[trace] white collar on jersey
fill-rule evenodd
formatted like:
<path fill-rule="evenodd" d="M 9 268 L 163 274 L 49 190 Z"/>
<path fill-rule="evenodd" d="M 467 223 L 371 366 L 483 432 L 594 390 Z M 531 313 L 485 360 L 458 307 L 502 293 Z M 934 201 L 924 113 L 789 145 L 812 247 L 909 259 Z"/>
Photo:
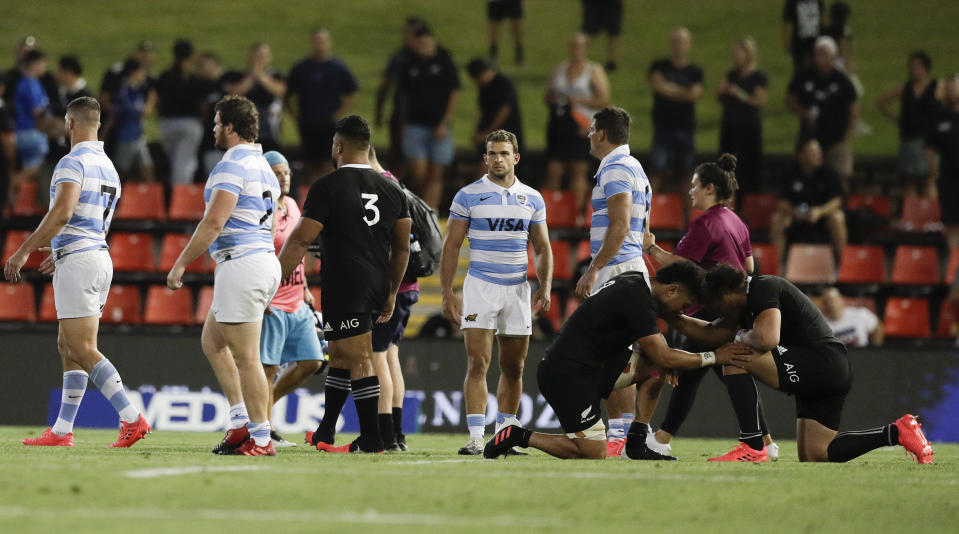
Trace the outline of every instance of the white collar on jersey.
<path fill-rule="evenodd" d="M 365 164 L 345 164 L 338 167 L 341 168 L 357 168 L 368 169 L 372 169 L 371 165 Z"/>
<path fill-rule="evenodd" d="M 614 149 L 602 159 L 599 165 L 597 172 L 595 176 L 598 176 L 600 171 L 608 164 L 609 160 L 618 155 L 631 155 L 630 148 L 628 144 L 624 144 L 619 146 Z"/>
<path fill-rule="evenodd" d="M 70 151 L 78 150 L 77 149 L 85 147 L 91 147 L 98 150 L 102 151 L 104 144 L 102 141 L 85 141 L 74 144 Z"/>
<path fill-rule="evenodd" d="M 225 151 L 224 155 L 222 159 L 227 159 L 226 155 L 231 153 L 237 150 L 253 150 L 258 152 L 262 154 L 262 146 L 257 143 L 240 143 Z"/>
<path fill-rule="evenodd" d="M 489 179 L 488 174 L 484 174 L 481 180 L 486 184 L 492 187 L 497 190 L 502 194 L 502 192 L 506 192 L 510 194 L 515 194 L 520 187 L 521 183 L 518 177 L 514 177 L 514 182 L 509 188 L 505 188 L 495 183 Z"/>

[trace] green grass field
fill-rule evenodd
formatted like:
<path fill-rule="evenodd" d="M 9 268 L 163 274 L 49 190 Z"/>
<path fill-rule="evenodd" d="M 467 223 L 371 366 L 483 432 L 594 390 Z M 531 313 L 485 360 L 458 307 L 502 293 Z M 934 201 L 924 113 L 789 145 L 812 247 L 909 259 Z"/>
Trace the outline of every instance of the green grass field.
<path fill-rule="evenodd" d="M 332 29 L 335 53 L 350 65 L 362 86 L 357 111 L 371 117 L 374 92 L 388 55 L 399 45 L 399 27 L 405 15 L 420 14 L 430 21 L 441 44 L 451 49 L 459 66 L 487 51 L 486 0 L 367 0 L 350 4 L 331 0 L 291 0 L 270 4 L 248 0 L 167 0 L 155 3 L 105 0 L 94 3 L 50 0 L 38 3 L 0 0 L 0 67 L 13 61 L 8 52 L 18 37 L 31 33 L 54 59 L 65 53 L 77 53 L 85 64 L 89 81 L 96 87 L 107 65 L 125 57 L 141 39 L 153 39 L 158 49 L 158 70 L 170 64 L 172 40 L 178 37 L 193 38 L 198 50 L 216 50 L 231 67 L 244 68 L 248 46 L 261 39 L 273 45 L 275 66 L 285 72 L 308 51 L 308 30 L 320 24 Z M 652 59 L 666 54 L 668 31 L 676 25 L 688 25 L 694 37 L 693 60 L 705 67 L 707 93 L 698 106 L 697 148 L 714 151 L 718 144 L 719 109 L 714 88 L 730 66 L 729 47 L 734 40 L 750 33 L 758 41 L 762 66 L 770 75 L 771 85 L 765 125 L 765 145 L 768 152 L 791 152 L 796 135 L 798 120 L 786 112 L 782 99 L 792 69 L 780 41 L 781 0 L 736 0 L 720 2 L 701 0 L 675 0 L 668 2 L 626 2 L 621 68 L 611 76 L 613 102 L 628 109 L 635 117 L 632 145 L 637 150 L 649 149 L 651 95 L 644 75 Z M 858 71 L 866 90 L 862 108 L 865 121 L 875 129 L 873 134 L 856 139 L 858 153 L 896 154 L 897 126 L 880 116 L 873 103 L 884 89 L 905 79 L 905 57 L 912 49 L 925 48 L 934 59 L 934 72 L 941 75 L 959 70 L 959 41 L 954 38 L 954 22 L 959 19 L 959 2 L 936 0 L 846 0 L 851 6 Z M 512 47 L 504 29 L 501 56 L 505 72 L 517 80 L 529 147 L 544 146 L 546 110 L 542 100 L 545 83 L 557 63 L 565 57 L 565 39 L 580 27 L 581 11 L 579 0 L 525 0 L 527 65 L 521 69 L 512 65 Z M 466 146 L 477 116 L 475 87 L 463 72 L 463 92 L 454 127 L 459 145 Z M 603 61 L 605 42 L 601 39 L 591 52 L 592 58 Z M 286 142 L 296 140 L 292 120 L 286 119 Z"/>
<path fill-rule="evenodd" d="M 556 460 L 535 451 L 529 456 L 494 461 L 456 456 L 463 435 L 411 435 L 411 452 L 380 455 L 324 455 L 302 445 L 281 451 L 276 458 L 217 457 L 208 453 L 220 435 L 160 431 L 128 450 L 104 449 L 116 437 L 113 431 L 78 430 L 75 448 L 26 448 L 19 443 L 41 429 L 3 426 L 0 430 L 0 532 L 222 532 L 226 531 L 329 532 L 636 532 L 937 532 L 954 531 L 959 515 L 955 500 L 959 476 L 959 445 L 936 445 L 936 465 L 922 466 L 903 458 L 902 448 L 882 449 L 845 465 L 798 464 L 793 442 L 781 442 L 783 460 L 766 465 L 708 464 L 705 459 L 732 444 L 722 440 L 678 439 L 673 450 L 682 459 L 675 463 L 645 463 L 610 459 L 601 462 Z"/>

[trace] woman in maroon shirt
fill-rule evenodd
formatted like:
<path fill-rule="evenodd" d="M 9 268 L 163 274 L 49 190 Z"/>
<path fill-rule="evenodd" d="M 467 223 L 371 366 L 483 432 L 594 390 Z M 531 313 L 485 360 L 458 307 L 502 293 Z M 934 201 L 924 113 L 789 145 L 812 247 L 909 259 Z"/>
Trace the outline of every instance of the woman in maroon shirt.
<path fill-rule="evenodd" d="M 689 192 L 693 208 L 704 212 L 691 223 L 687 232 L 677 245 L 674 253 L 667 252 L 655 244 L 655 236 L 647 231 L 644 241 L 645 253 L 660 265 L 664 265 L 683 260 L 690 260 L 708 270 L 720 263 L 726 263 L 750 273 L 755 269 L 748 229 L 736 213 L 728 208 L 739 188 L 735 175 L 736 157 L 730 154 L 722 154 L 717 161 L 703 164 L 695 169 Z M 691 409 L 701 380 L 707 368 L 680 373 L 679 382 L 672 394 L 666 416 L 659 431 L 647 436 L 647 446 L 651 449 L 665 455 L 671 448 L 669 444 Z M 760 403 L 760 422 L 764 440 L 771 459 L 778 458 L 778 448 L 772 441 L 767 428 L 761 402 Z M 710 322 L 717 317 L 701 308 L 693 316 Z M 686 350 L 711 350 L 716 347 L 697 348 L 692 340 L 682 340 Z M 722 378 L 720 369 L 716 367 L 717 374 Z"/>

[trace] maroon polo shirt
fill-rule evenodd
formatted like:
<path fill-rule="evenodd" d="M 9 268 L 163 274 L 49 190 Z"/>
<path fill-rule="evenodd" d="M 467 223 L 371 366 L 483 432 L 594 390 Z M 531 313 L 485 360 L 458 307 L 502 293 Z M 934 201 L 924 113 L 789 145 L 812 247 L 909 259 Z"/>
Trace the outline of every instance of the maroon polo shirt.
<path fill-rule="evenodd" d="M 725 263 L 745 271 L 745 261 L 752 253 L 749 230 L 736 213 L 722 205 L 716 204 L 690 223 L 688 231 L 676 246 L 675 253 L 698 264 L 708 270 L 719 263 Z"/>

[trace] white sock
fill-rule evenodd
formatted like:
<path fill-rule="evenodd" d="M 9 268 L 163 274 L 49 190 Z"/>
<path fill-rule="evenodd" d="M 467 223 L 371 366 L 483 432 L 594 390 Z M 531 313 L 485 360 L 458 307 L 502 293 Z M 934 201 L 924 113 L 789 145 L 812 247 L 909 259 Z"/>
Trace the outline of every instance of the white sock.
<path fill-rule="evenodd" d="M 250 422 L 246 425 L 256 445 L 261 447 L 265 447 L 269 445 L 271 440 L 270 433 L 271 428 L 268 420 L 261 423 L 256 423 Z"/>
<path fill-rule="evenodd" d="M 484 441 L 485 424 L 485 414 L 467 414 L 466 416 L 468 428 L 471 440 L 477 440 Z"/>
<path fill-rule="evenodd" d="M 244 402 L 241 402 L 230 407 L 230 429 L 236 429 L 241 428 L 250 422 L 246 407 Z"/>
<path fill-rule="evenodd" d="M 625 438 L 626 433 L 625 430 L 625 419 L 619 418 L 611 418 L 607 420 L 609 425 L 608 438 L 611 439 L 620 439 Z"/>

